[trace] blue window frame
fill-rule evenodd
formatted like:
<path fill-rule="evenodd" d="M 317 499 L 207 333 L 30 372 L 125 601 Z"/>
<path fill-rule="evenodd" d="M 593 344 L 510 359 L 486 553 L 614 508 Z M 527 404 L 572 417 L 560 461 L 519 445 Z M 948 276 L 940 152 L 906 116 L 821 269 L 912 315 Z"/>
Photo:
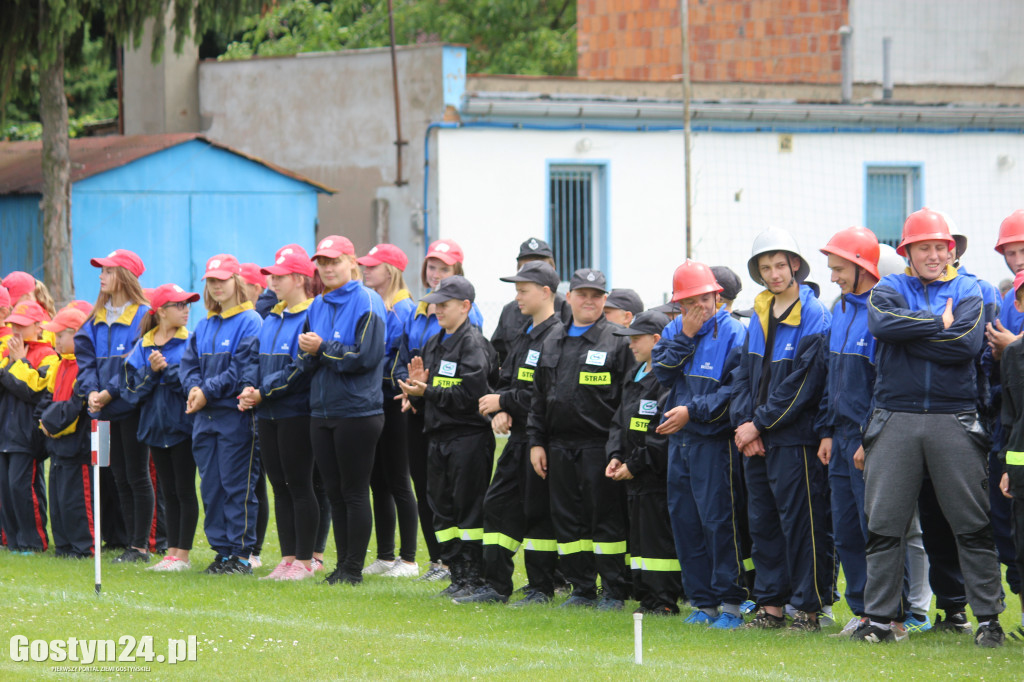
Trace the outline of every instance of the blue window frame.
<path fill-rule="evenodd" d="M 587 267 L 600 269 L 608 275 L 607 267 L 608 261 L 606 218 L 606 164 L 549 163 L 547 176 L 548 216 L 548 240 L 554 253 L 556 268 L 563 280 L 568 280 L 577 269 Z"/>
<path fill-rule="evenodd" d="M 876 234 L 881 243 L 896 247 L 901 239 L 903 225 L 908 215 L 922 207 L 922 169 L 920 164 L 867 164 L 866 169 L 865 200 L 865 225 Z"/>

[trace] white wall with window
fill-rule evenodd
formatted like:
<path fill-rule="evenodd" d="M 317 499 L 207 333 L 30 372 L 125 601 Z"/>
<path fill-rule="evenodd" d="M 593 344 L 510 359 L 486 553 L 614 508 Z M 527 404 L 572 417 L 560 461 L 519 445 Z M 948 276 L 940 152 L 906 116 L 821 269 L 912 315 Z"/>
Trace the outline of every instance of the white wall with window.
<path fill-rule="evenodd" d="M 829 303 L 838 295 L 819 249 L 839 229 L 860 223 L 891 231 L 902 228 L 901 210 L 927 205 L 949 213 L 970 240 L 964 262 L 972 272 L 997 284 L 1009 274 L 993 247 L 1000 221 L 1015 208 L 1024 207 L 1024 135 L 1005 133 L 793 133 L 788 145 L 781 133 L 700 132 L 693 137 L 693 256 L 700 261 L 731 266 L 745 282 L 737 304 L 748 307 L 758 290 L 745 272 L 751 241 L 758 231 L 773 225 L 793 230 L 812 267 L 811 279 L 822 285 L 822 299 Z M 591 205 L 595 265 L 605 268 L 612 286 L 635 288 L 648 305 L 659 304 L 670 292 L 672 271 L 685 257 L 683 151 L 681 132 L 533 131 L 465 127 L 438 131 L 437 212 L 432 218 L 430 238 L 456 238 L 466 251 L 466 273 L 478 290 L 478 301 L 491 330 L 501 306 L 515 295 L 512 286 L 496 279 L 514 271 L 518 244 L 532 235 L 552 240 L 552 228 L 572 223 L 567 210 Z M 582 201 L 578 174 L 589 176 L 590 196 Z"/>

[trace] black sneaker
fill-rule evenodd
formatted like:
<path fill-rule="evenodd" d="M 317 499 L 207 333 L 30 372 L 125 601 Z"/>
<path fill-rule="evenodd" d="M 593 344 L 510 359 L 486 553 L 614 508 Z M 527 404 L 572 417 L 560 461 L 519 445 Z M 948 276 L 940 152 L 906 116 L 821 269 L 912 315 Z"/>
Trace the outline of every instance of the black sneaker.
<path fill-rule="evenodd" d="M 343 584 L 352 586 L 361 584 L 362 580 L 362 576 L 352 576 L 345 573 L 341 567 L 337 567 L 333 572 L 326 576 L 326 577 L 322 582 L 322 584 L 333 585 Z"/>
<path fill-rule="evenodd" d="M 821 632 L 821 624 L 818 619 L 811 619 L 807 613 L 802 611 L 797 611 L 792 622 L 786 631 L 790 633 Z"/>
<path fill-rule="evenodd" d="M 508 597 L 499 593 L 490 586 L 484 586 L 478 588 L 471 594 L 464 596 L 455 597 L 451 600 L 457 604 L 480 603 L 507 603 Z"/>
<path fill-rule="evenodd" d="M 546 604 L 551 602 L 552 596 L 537 590 L 532 590 L 527 592 L 526 596 L 524 598 L 509 604 L 509 607 L 514 607 L 516 608 L 539 604 Z"/>
<path fill-rule="evenodd" d="M 1005 642 L 1005 635 L 1000 623 L 996 620 L 992 620 L 985 624 L 979 626 L 973 640 L 977 646 L 988 648 L 997 648 L 1003 646 Z"/>
<path fill-rule="evenodd" d="M 481 587 L 478 585 L 470 584 L 466 584 L 461 586 L 455 591 L 450 594 L 450 598 L 457 599 L 471 596 Z"/>
<path fill-rule="evenodd" d="M 147 552 L 143 552 L 131 547 L 130 547 L 119 556 L 112 561 L 115 563 L 125 563 L 148 562 L 150 559 L 150 554 Z"/>
<path fill-rule="evenodd" d="M 592 608 L 596 607 L 598 603 L 597 600 L 588 598 L 578 595 L 573 595 L 560 605 L 560 608 Z"/>
<path fill-rule="evenodd" d="M 761 629 L 765 630 L 780 629 L 784 629 L 786 626 L 785 616 L 775 616 L 768 613 L 764 608 L 760 608 L 754 618 L 749 622 L 741 626 L 746 629 Z"/>
<path fill-rule="evenodd" d="M 203 572 L 205 574 L 216 575 L 221 574 L 229 558 L 229 557 L 222 555 L 218 555 Z"/>
<path fill-rule="evenodd" d="M 608 596 L 603 596 L 597 604 L 596 609 L 602 611 L 621 611 L 624 607 L 624 600 L 612 598 Z"/>
<path fill-rule="evenodd" d="M 225 562 L 220 572 L 221 575 L 231 575 L 235 574 L 244 575 L 253 575 L 253 570 L 248 561 L 233 556 Z"/>
<path fill-rule="evenodd" d="M 949 614 L 947 611 L 947 616 L 945 620 L 941 615 L 937 615 L 933 630 L 937 632 L 942 632 L 952 634 L 972 634 L 972 625 L 967 619 L 964 612 Z"/>
<path fill-rule="evenodd" d="M 896 637 L 892 630 L 881 628 L 872 624 L 869 620 L 865 620 L 854 632 L 849 638 L 854 641 L 861 641 L 874 644 L 883 643 L 895 643 Z"/>
<path fill-rule="evenodd" d="M 445 588 L 440 591 L 435 596 L 443 599 L 446 598 L 453 598 L 461 590 L 465 588 L 465 586 L 458 583 L 452 582 Z"/>

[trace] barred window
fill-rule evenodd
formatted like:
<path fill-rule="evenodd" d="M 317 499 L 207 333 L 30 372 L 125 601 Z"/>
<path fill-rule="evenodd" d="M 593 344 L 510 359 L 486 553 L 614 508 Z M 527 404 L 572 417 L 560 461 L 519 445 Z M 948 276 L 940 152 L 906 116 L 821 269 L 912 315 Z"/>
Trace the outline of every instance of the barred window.
<path fill-rule="evenodd" d="M 901 239 L 903 225 L 908 215 L 921 207 L 920 167 L 912 166 L 867 166 L 865 207 L 866 226 L 874 232 L 881 243 L 896 247 Z"/>
<path fill-rule="evenodd" d="M 601 268 L 603 259 L 601 233 L 601 222 L 599 214 L 602 187 L 600 166 L 552 165 L 549 171 L 549 234 L 557 269 L 562 280 L 568 280 L 576 270 L 584 267 Z"/>

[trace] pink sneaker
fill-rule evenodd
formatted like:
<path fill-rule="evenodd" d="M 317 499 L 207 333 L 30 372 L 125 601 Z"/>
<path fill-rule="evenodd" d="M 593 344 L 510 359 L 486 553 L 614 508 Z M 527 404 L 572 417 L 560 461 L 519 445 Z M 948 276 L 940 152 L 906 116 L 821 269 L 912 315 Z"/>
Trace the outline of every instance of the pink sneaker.
<path fill-rule="evenodd" d="M 295 561 L 290 567 L 279 579 L 281 581 L 297 581 L 311 578 L 315 575 L 315 571 L 310 568 L 306 568 L 301 562 Z"/>
<path fill-rule="evenodd" d="M 314 557 L 311 560 L 311 566 L 314 572 L 323 571 L 325 570 L 323 561 Z"/>
<path fill-rule="evenodd" d="M 286 562 L 285 560 L 281 560 L 277 566 L 268 575 L 260 577 L 259 580 L 279 580 L 289 569 L 294 564 L 291 562 Z"/>

